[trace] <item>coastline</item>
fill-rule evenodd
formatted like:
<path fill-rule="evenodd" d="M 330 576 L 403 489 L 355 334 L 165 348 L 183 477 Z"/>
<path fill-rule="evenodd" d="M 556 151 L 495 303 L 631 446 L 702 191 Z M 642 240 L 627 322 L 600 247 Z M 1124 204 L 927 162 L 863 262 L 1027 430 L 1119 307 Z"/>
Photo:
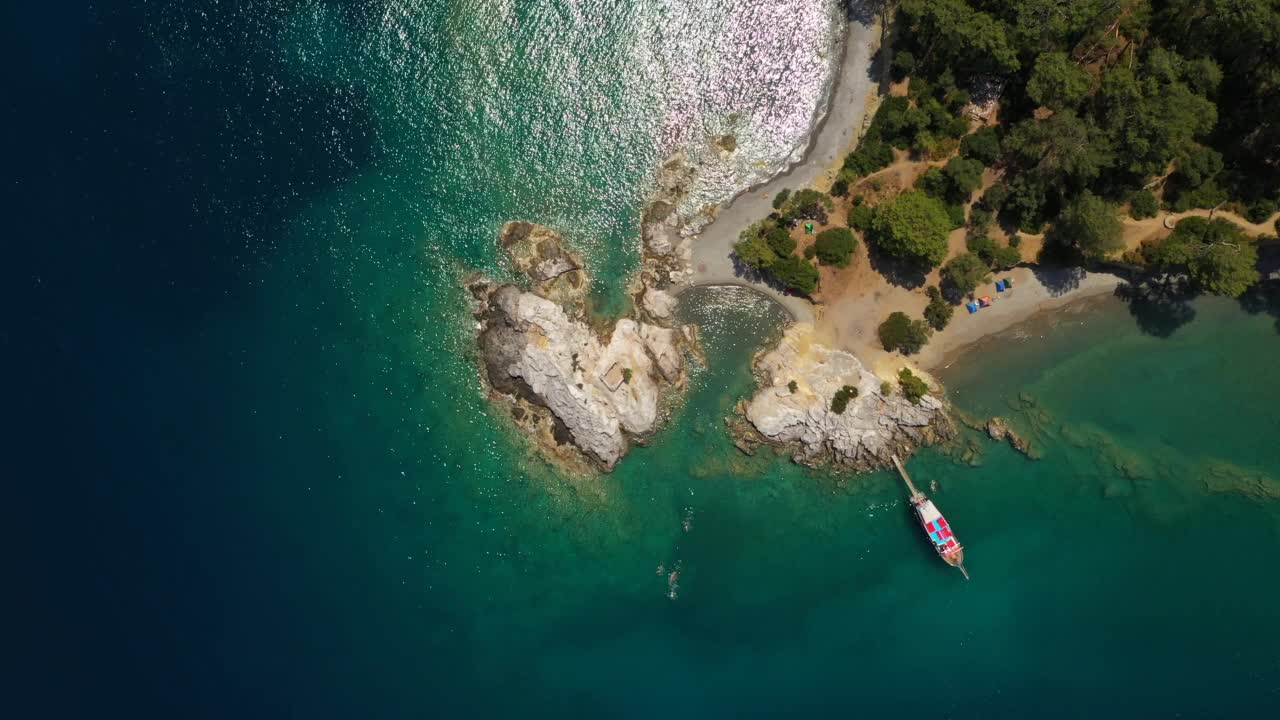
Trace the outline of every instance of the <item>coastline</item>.
<path fill-rule="evenodd" d="M 763 183 L 748 188 L 720 206 L 715 218 L 693 237 L 691 261 L 692 279 L 679 290 L 697 286 L 734 285 L 748 287 L 777 301 L 798 322 L 814 322 L 814 306 L 806 299 L 786 294 L 763 283 L 753 282 L 736 268 L 731 258 L 732 248 L 742 230 L 773 211 L 772 199 L 781 189 L 810 187 L 821 179 L 829 179 L 843 157 L 859 140 L 864 123 L 868 96 L 879 89 L 879 80 L 870 76 L 871 58 L 881 41 L 881 24 L 877 21 L 867 25 L 849 17 L 826 112 L 816 121 L 801 160 Z"/>

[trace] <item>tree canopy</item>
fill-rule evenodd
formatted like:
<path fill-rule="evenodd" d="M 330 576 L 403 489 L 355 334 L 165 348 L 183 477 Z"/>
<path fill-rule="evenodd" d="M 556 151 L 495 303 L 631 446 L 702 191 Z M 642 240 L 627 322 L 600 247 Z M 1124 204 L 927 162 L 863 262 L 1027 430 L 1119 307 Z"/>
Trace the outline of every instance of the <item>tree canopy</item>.
<path fill-rule="evenodd" d="M 913 320 L 904 313 L 899 311 L 894 311 L 881 324 L 878 329 L 878 336 L 885 350 L 891 352 L 895 350 L 907 355 L 917 352 L 927 343 L 930 331 L 927 325 L 922 320 Z"/>
<path fill-rule="evenodd" d="M 952 226 L 946 207 L 940 201 L 921 192 L 913 190 L 902 193 L 877 208 L 872 227 L 876 245 L 882 252 L 929 268 L 937 266 L 945 258 L 947 251 L 947 236 Z"/>
<path fill-rule="evenodd" d="M 1085 258 L 1099 259 L 1123 247 L 1123 228 L 1118 216 L 1118 207 L 1086 191 L 1064 209 L 1054 229 L 1054 239 L 1061 243 L 1078 249 Z"/>
<path fill-rule="evenodd" d="M 845 267 L 849 264 L 852 254 L 857 246 L 857 242 L 849 228 L 831 228 L 818 233 L 815 243 L 816 256 L 822 264 Z"/>
<path fill-rule="evenodd" d="M 1198 217 L 1189 217 L 1180 221 L 1172 234 L 1145 247 L 1143 253 L 1147 261 L 1158 266 L 1176 266 L 1185 267 L 1195 282 L 1207 292 L 1237 298 L 1258 280 L 1256 244 L 1245 235 L 1239 226 L 1220 218 L 1212 220 Z"/>

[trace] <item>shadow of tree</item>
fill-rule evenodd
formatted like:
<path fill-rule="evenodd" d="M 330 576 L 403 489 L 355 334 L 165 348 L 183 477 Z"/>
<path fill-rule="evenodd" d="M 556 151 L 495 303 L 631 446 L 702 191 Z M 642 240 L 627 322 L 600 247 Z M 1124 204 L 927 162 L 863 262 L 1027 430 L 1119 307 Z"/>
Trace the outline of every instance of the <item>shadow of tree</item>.
<path fill-rule="evenodd" d="M 807 297 L 803 294 L 783 283 L 771 273 L 746 264 L 734 252 L 730 257 L 736 277 L 746 282 L 764 285 L 782 295 L 800 297 Z"/>
<path fill-rule="evenodd" d="M 1180 328 L 1194 319 L 1196 312 L 1190 303 L 1198 294 L 1183 277 L 1161 280 L 1153 280 L 1139 284 L 1126 283 L 1117 287 L 1115 295 L 1125 301 L 1140 330 L 1146 334 L 1162 338 L 1169 338 Z"/>
<path fill-rule="evenodd" d="M 1270 279 L 1258 283 L 1240 297 L 1238 301 L 1242 309 L 1251 314 L 1265 313 L 1275 318 L 1275 329 L 1280 334 L 1280 279 Z"/>
<path fill-rule="evenodd" d="M 868 248 L 868 256 L 871 267 L 885 278 L 890 284 L 909 289 L 917 289 L 925 284 L 927 272 L 917 264 L 888 255 L 877 250 L 874 243 L 869 243 Z"/>
<path fill-rule="evenodd" d="M 844 4 L 846 16 L 849 20 L 858 22 L 865 25 L 870 25 L 876 18 L 884 13 L 890 4 L 890 0 L 845 0 Z"/>
<path fill-rule="evenodd" d="M 1037 264 L 1031 266 L 1032 271 L 1039 282 L 1045 286 L 1051 296 L 1056 297 L 1076 289 L 1080 286 L 1081 280 L 1087 275 L 1083 267 L 1052 267 Z"/>

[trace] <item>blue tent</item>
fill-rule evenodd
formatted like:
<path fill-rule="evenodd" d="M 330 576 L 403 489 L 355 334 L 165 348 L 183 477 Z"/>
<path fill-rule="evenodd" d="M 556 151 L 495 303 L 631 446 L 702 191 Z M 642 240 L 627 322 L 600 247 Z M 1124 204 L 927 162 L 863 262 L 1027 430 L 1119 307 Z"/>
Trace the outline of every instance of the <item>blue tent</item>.
<path fill-rule="evenodd" d="M 1005 284 L 1002 280 L 1000 281 L 996 281 L 995 286 L 997 292 L 1004 292 L 1005 288 Z"/>
<path fill-rule="evenodd" d="M 977 304 L 971 301 L 966 304 L 967 309 L 970 314 L 976 313 L 979 309 Z"/>

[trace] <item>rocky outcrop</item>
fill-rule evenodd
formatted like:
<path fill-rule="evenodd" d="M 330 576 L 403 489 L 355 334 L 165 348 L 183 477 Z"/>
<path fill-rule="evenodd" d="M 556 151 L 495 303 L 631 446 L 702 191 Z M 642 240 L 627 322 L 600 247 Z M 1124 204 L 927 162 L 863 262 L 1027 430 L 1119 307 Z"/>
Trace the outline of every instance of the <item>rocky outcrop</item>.
<path fill-rule="evenodd" d="M 1034 459 L 1030 442 L 1010 427 L 1005 419 L 1001 417 L 992 417 L 987 423 L 985 428 L 989 437 L 997 442 L 1006 441 L 1016 450 L 1026 456 Z"/>
<path fill-rule="evenodd" d="M 893 453 L 905 456 L 915 448 L 939 443 L 954 434 L 940 401 L 927 394 L 915 404 L 895 390 L 883 391 L 881 380 L 850 353 L 829 348 L 814 342 L 812 325 L 798 324 L 789 328 L 777 347 L 758 358 L 755 367 L 761 378 L 760 388 L 743 409 L 757 440 L 792 447 L 795 461 L 812 465 L 830 464 L 860 471 L 890 465 Z M 845 386 L 857 389 L 841 413 L 832 410 L 832 398 Z"/>
<path fill-rule="evenodd" d="M 661 396 L 665 388 L 683 388 L 686 381 L 683 346 L 685 334 L 669 327 L 622 318 L 606 334 L 598 334 L 588 322 L 584 296 L 590 283 L 579 257 L 568 251 L 559 235 L 548 228 L 521 221 L 503 226 L 499 243 L 510 254 L 513 265 L 529 279 L 528 290 L 516 284 L 499 284 L 482 278 L 471 282 L 479 325 L 478 344 L 486 378 L 493 393 L 510 404 L 514 419 L 557 457 L 577 454 L 605 470 L 612 469 L 634 440 L 653 431 L 658 423 Z"/>

